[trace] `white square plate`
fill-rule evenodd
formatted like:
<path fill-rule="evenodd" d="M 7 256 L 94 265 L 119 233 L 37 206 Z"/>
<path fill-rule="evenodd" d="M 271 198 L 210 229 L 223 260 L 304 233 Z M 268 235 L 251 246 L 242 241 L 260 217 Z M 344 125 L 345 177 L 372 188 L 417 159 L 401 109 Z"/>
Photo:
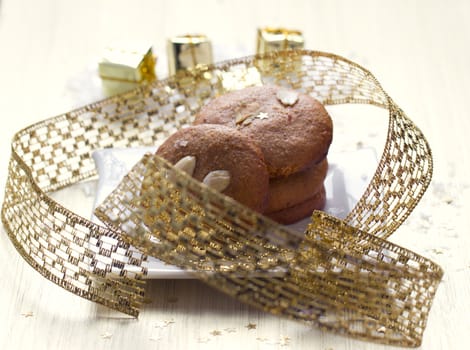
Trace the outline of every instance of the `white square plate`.
<path fill-rule="evenodd" d="M 354 149 L 350 152 L 332 153 L 328 155 L 329 168 L 325 182 L 327 197 L 326 205 L 324 211 L 339 218 L 344 218 L 352 209 L 362 195 L 370 181 L 377 164 L 377 155 L 374 149 L 370 148 Z M 106 149 L 95 151 L 93 156 L 99 176 L 98 184 L 95 195 L 94 208 L 102 202 L 118 185 L 122 179 L 145 153 L 156 151 L 156 147 L 151 148 L 113 149 Z M 148 272 L 147 278 L 151 279 L 180 278 L 193 278 L 193 275 L 174 266 L 168 265 L 157 259 L 149 257 L 147 264 Z M 303 232 L 311 219 L 307 218 L 289 226 L 293 229 Z M 97 218 L 92 215 L 92 221 L 99 222 Z"/>

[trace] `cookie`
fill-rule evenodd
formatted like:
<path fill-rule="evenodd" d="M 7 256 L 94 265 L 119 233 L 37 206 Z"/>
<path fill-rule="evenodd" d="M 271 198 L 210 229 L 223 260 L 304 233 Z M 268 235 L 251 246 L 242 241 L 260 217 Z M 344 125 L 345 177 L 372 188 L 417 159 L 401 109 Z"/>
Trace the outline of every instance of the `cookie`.
<path fill-rule="evenodd" d="M 266 212 L 272 212 L 281 210 L 293 206 L 310 198 L 321 189 L 324 180 L 327 174 L 328 166 L 328 162 L 326 158 L 318 164 L 313 164 L 306 169 L 288 176 L 270 179 L 269 186 L 269 192 L 268 203 L 266 208 Z"/>
<path fill-rule="evenodd" d="M 314 210 L 320 210 L 324 207 L 326 200 L 326 194 L 325 189 L 323 186 L 314 196 L 304 201 L 292 206 L 278 211 L 270 212 L 265 213 L 264 215 L 279 223 L 287 225 L 292 224 L 311 215 Z"/>
<path fill-rule="evenodd" d="M 262 150 L 271 177 L 287 176 L 296 172 L 313 162 L 319 162 L 325 157 L 331 144 L 333 128 L 331 118 L 321 103 L 311 96 L 276 86 L 256 86 L 234 91 L 221 96 L 213 100 L 201 109 L 195 117 L 194 124 L 219 124 L 229 126 L 252 138 Z"/>
<path fill-rule="evenodd" d="M 167 160 L 174 165 L 190 174 L 196 179 L 218 190 L 222 193 L 231 197 L 255 211 L 263 212 L 267 202 L 269 176 L 262 152 L 252 140 L 235 129 L 225 126 L 204 124 L 181 129 L 169 137 L 158 149 L 156 154 Z"/>

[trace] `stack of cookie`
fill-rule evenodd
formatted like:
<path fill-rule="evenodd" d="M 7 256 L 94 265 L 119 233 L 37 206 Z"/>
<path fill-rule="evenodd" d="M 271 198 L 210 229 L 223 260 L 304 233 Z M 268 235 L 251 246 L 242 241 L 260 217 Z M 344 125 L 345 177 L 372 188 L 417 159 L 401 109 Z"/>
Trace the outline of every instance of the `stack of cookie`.
<path fill-rule="evenodd" d="M 322 209 L 325 203 L 325 190 L 323 184 L 328 168 L 326 157 L 332 138 L 332 121 L 322 104 L 310 96 L 296 91 L 275 86 L 258 86 L 236 91 L 218 97 L 202 108 L 195 117 L 194 125 L 179 131 L 170 137 L 159 149 L 157 153 L 201 181 L 213 187 L 255 210 L 283 224 L 293 223 L 309 215 L 316 209 Z"/>

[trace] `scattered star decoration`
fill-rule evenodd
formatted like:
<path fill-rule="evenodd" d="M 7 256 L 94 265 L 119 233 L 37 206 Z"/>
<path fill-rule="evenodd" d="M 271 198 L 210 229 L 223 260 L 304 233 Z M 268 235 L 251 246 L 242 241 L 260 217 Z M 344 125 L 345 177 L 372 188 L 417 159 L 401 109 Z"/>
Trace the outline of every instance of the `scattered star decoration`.
<path fill-rule="evenodd" d="M 257 327 L 257 325 L 253 323 L 250 322 L 249 324 L 245 326 L 248 330 L 256 329 Z"/>
<path fill-rule="evenodd" d="M 108 332 L 104 332 L 104 333 L 100 335 L 102 339 L 109 339 L 111 338 L 113 334 Z"/>
<path fill-rule="evenodd" d="M 264 112 L 260 112 L 255 118 L 262 120 L 264 119 L 268 119 L 269 117 L 269 115 L 268 114 Z"/>

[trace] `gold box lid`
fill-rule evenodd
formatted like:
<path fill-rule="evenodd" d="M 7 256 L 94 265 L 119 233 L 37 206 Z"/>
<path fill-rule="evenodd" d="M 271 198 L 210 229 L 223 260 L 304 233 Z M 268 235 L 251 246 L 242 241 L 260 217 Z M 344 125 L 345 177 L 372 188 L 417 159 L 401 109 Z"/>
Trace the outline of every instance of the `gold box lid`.
<path fill-rule="evenodd" d="M 134 44 L 121 47 L 107 47 L 99 64 L 99 74 L 102 79 L 126 82 L 133 82 L 152 81 L 156 79 L 155 69 L 156 57 L 153 53 L 152 46 L 147 44 Z"/>
<path fill-rule="evenodd" d="M 199 65 L 208 65 L 213 63 L 212 45 L 211 42 L 207 36 L 202 34 L 185 34 L 187 35 L 175 36 L 168 40 L 167 44 L 167 48 L 169 71 L 170 76 L 174 74 L 179 70 L 192 68 Z"/>
<path fill-rule="evenodd" d="M 300 49 L 304 47 L 304 38 L 302 32 L 298 30 L 282 28 L 266 27 L 264 28 L 259 28 L 257 36 L 257 53 L 262 53 L 280 50 L 295 49 Z"/>

